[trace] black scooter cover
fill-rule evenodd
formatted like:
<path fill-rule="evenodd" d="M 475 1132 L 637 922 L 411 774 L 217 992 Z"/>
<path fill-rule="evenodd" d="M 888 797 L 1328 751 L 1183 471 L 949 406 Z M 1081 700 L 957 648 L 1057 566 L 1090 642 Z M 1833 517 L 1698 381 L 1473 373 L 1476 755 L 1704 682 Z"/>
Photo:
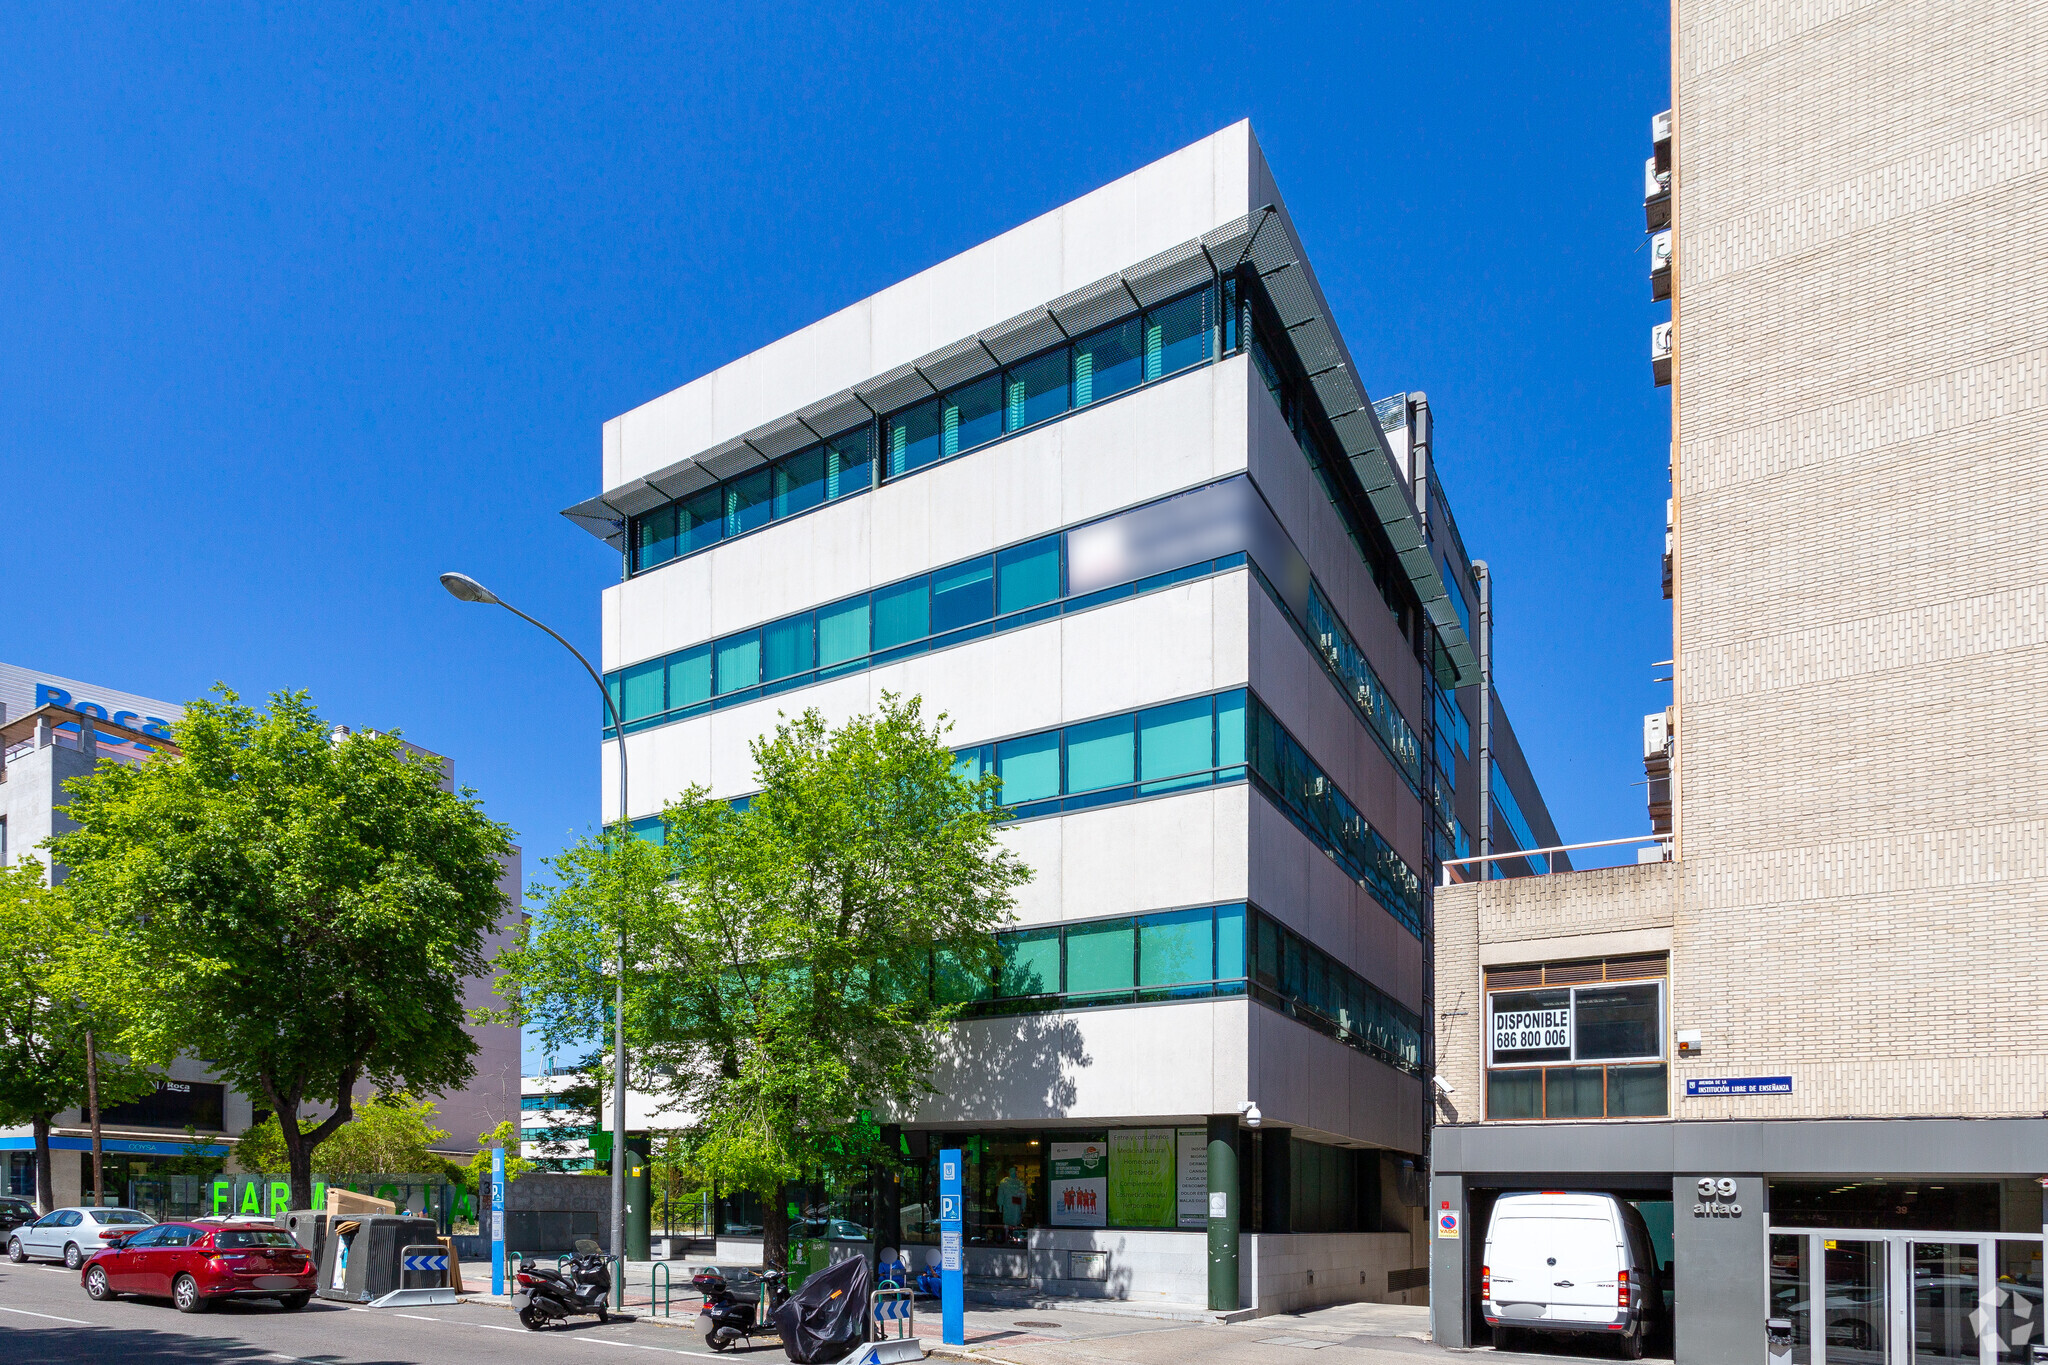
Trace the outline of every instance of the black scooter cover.
<path fill-rule="evenodd" d="M 866 1338 L 866 1318 L 872 1282 L 871 1271 L 865 1259 L 854 1257 L 813 1276 L 787 1301 L 772 1316 L 784 1353 L 798 1365 L 821 1365 L 825 1362 L 836 1362 L 854 1351 Z"/>

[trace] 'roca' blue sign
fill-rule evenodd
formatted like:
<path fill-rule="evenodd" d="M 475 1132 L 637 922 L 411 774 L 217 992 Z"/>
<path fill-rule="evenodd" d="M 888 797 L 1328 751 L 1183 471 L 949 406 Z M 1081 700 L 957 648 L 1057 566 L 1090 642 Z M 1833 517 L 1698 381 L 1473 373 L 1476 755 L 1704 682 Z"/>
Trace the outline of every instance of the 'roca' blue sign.
<path fill-rule="evenodd" d="M 1709 1097 L 1766 1094 L 1790 1094 L 1793 1089 L 1792 1078 L 1788 1076 L 1770 1077 L 1690 1079 L 1686 1082 L 1687 1097 Z"/>
<path fill-rule="evenodd" d="M 78 711 L 106 721 L 168 741 L 172 739 L 169 721 L 161 717 L 145 716 L 133 711 L 121 710 L 109 714 L 105 707 L 93 701 L 75 701 L 68 690 L 46 683 L 37 683 L 35 693 L 35 706 L 54 705 Z"/>

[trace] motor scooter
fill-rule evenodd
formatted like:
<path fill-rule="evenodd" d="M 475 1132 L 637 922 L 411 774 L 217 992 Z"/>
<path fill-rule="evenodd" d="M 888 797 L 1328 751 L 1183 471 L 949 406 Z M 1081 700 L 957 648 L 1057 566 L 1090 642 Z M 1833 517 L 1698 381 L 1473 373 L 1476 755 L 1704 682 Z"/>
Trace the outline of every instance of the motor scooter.
<path fill-rule="evenodd" d="M 786 1272 L 766 1270 L 759 1273 L 760 1292 L 756 1295 L 735 1294 L 723 1272 L 713 1266 L 692 1276 L 691 1286 L 705 1298 L 695 1326 L 700 1340 L 713 1351 L 725 1352 L 755 1336 L 776 1336 L 771 1315 L 788 1297 Z"/>
<path fill-rule="evenodd" d="M 523 1326 L 536 1331 L 550 1323 L 579 1315 L 595 1315 L 600 1323 L 608 1322 L 609 1292 L 612 1286 L 608 1268 L 594 1240 L 579 1239 L 565 1272 L 536 1265 L 520 1267 L 511 1301 Z"/>

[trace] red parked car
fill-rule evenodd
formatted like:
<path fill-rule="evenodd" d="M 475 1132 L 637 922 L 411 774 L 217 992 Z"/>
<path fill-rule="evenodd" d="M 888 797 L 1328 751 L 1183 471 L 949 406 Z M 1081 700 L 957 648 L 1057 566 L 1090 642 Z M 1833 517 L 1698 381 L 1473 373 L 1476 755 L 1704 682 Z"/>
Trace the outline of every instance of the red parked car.
<path fill-rule="evenodd" d="M 269 1224 L 200 1220 L 156 1224 L 92 1253 L 81 1268 L 82 1285 L 90 1298 L 103 1301 L 126 1294 L 169 1298 L 181 1312 L 203 1312 L 222 1299 L 272 1298 L 289 1310 L 302 1309 L 313 1295 L 317 1268 L 288 1232 Z"/>

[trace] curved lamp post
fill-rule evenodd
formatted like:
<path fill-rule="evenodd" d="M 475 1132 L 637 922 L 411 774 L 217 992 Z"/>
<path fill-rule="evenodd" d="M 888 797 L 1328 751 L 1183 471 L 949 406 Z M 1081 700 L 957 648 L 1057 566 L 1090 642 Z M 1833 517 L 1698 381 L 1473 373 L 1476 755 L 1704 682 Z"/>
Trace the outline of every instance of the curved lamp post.
<path fill-rule="evenodd" d="M 614 1018 L 614 1071 L 611 1172 L 611 1250 L 619 1259 L 623 1278 L 625 1247 L 624 1193 L 626 1056 L 623 1020 L 627 940 L 623 917 L 619 934 L 619 970 L 615 985 Z M 620 715 L 600 675 L 576 648 L 546 625 L 502 600 L 474 579 L 457 571 L 440 574 L 441 585 L 459 601 L 500 606 L 546 633 L 578 659 L 604 698 L 606 711 L 619 744 L 618 823 L 621 837 L 629 837 L 627 753 Z"/>

